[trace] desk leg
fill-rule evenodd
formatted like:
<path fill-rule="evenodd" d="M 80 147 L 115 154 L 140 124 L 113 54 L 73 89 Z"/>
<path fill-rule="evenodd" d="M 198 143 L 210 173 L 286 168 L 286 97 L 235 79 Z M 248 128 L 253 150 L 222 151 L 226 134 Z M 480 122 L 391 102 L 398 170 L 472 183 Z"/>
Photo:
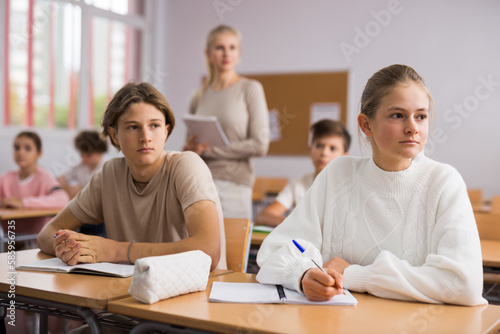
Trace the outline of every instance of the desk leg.
<path fill-rule="evenodd" d="M 76 312 L 86 321 L 89 326 L 91 333 L 100 334 L 102 334 L 102 331 L 101 326 L 98 320 L 96 315 L 91 309 L 85 308 L 77 308 Z"/>
<path fill-rule="evenodd" d="M 1 322 L 0 323 L 0 334 L 6 334 L 5 318 L 7 315 L 7 307 L 3 306 L 5 307 L 0 307 L 1 314 L 0 315 Z"/>
<path fill-rule="evenodd" d="M 84 321 L 88 323 L 92 333 L 97 334 L 102 334 L 101 326 L 95 313 L 90 308 L 74 305 L 44 300 L 36 298 L 25 296 L 16 295 L 15 301 L 44 308 L 42 311 L 42 309 L 30 308 L 29 311 L 39 313 L 40 315 L 40 333 L 47 333 L 47 315 L 50 311 L 50 309 L 57 309 L 76 314 L 81 317 Z M 7 293 L 0 292 L 0 298 L 7 298 Z M 45 326 L 45 332 L 42 332 L 42 326 Z M 46 320 L 41 320 L 43 316 Z"/>
<path fill-rule="evenodd" d="M 42 333 L 44 334 L 48 333 L 48 314 L 44 314 L 40 313 L 38 314 L 39 320 L 39 333 L 42 334 Z"/>

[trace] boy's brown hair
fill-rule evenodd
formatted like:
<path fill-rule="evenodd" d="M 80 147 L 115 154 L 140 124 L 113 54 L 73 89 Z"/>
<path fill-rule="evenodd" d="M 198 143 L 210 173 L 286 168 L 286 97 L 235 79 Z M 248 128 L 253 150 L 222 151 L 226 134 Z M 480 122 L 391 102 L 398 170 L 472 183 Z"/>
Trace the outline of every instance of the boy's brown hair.
<path fill-rule="evenodd" d="M 36 133 L 32 131 L 23 131 L 19 133 L 18 133 L 15 139 L 22 137 L 26 137 L 32 140 L 34 143 L 38 153 L 41 153 L 42 149 L 42 142 L 40 136 Z"/>
<path fill-rule="evenodd" d="M 311 125 L 310 129 L 312 136 L 311 145 L 316 140 L 324 137 L 337 136 L 342 138 L 344 142 L 344 152 L 347 153 L 350 147 L 351 137 L 344 125 L 341 122 L 328 119 L 323 119 Z"/>
<path fill-rule="evenodd" d="M 77 150 L 82 154 L 103 153 L 107 152 L 108 146 L 106 140 L 102 138 L 98 131 L 92 130 L 82 130 L 74 139 L 74 144 Z"/>
<path fill-rule="evenodd" d="M 118 118 L 124 113 L 125 113 L 132 104 L 143 102 L 152 105 L 164 114 L 166 123 L 166 125 L 170 125 L 168 131 L 168 136 L 170 135 L 175 125 L 175 118 L 172 110 L 168 102 L 160 92 L 150 84 L 146 82 L 135 84 L 137 83 L 130 82 L 121 88 L 113 97 L 106 109 L 101 122 L 103 137 L 110 136 L 108 132 L 108 127 L 113 127 L 116 129 Z M 120 148 L 111 139 L 111 143 L 119 150 Z"/>

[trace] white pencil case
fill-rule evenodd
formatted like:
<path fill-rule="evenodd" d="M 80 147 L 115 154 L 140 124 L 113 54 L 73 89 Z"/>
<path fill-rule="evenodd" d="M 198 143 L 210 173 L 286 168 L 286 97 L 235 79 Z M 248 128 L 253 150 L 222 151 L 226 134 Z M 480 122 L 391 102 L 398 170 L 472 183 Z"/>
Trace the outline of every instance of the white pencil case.
<path fill-rule="evenodd" d="M 206 290 L 210 271 L 211 261 L 211 257 L 199 250 L 195 250 L 171 255 L 148 257 L 136 260 L 132 281 L 129 291 L 130 295 L 142 302 L 151 304 L 161 300 L 176 296 L 193 292 Z"/>

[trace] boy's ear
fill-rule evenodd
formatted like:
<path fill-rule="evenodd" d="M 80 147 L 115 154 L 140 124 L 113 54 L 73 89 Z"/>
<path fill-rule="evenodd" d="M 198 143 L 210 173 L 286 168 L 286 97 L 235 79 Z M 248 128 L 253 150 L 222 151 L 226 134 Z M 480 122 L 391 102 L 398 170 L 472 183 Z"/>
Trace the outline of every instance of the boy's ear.
<path fill-rule="evenodd" d="M 166 137 L 165 142 L 166 142 L 168 138 L 169 134 L 170 124 L 166 124 L 165 129 L 165 139 Z"/>
<path fill-rule="evenodd" d="M 372 137 L 373 135 L 371 127 L 370 121 L 366 115 L 361 113 L 358 116 L 357 121 L 358 119 L 358 125 L 362 132 L 368 137 Z"/>
<path fill-rule="evenodd" d="M 119 147 L 119 140 L 118 142 L 117 132 L 115 128 L 109 125 L 107 129 L 110 137 L 110 139 L 114 145 L 114 146 Z"/>

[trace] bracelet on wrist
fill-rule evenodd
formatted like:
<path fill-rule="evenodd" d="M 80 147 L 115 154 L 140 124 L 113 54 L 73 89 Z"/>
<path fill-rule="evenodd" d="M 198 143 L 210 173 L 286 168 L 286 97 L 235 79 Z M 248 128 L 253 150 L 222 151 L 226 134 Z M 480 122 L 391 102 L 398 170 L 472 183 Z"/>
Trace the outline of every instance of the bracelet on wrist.
<path fill-rule="evenodd" d="M 135 241 L 131 241 L 128 248 L 127 255 L 127 259 L 129 263 L 129 264 L 133 264 L 131 260 L 130 259 L 130 253 L 132 245 Z"/>

